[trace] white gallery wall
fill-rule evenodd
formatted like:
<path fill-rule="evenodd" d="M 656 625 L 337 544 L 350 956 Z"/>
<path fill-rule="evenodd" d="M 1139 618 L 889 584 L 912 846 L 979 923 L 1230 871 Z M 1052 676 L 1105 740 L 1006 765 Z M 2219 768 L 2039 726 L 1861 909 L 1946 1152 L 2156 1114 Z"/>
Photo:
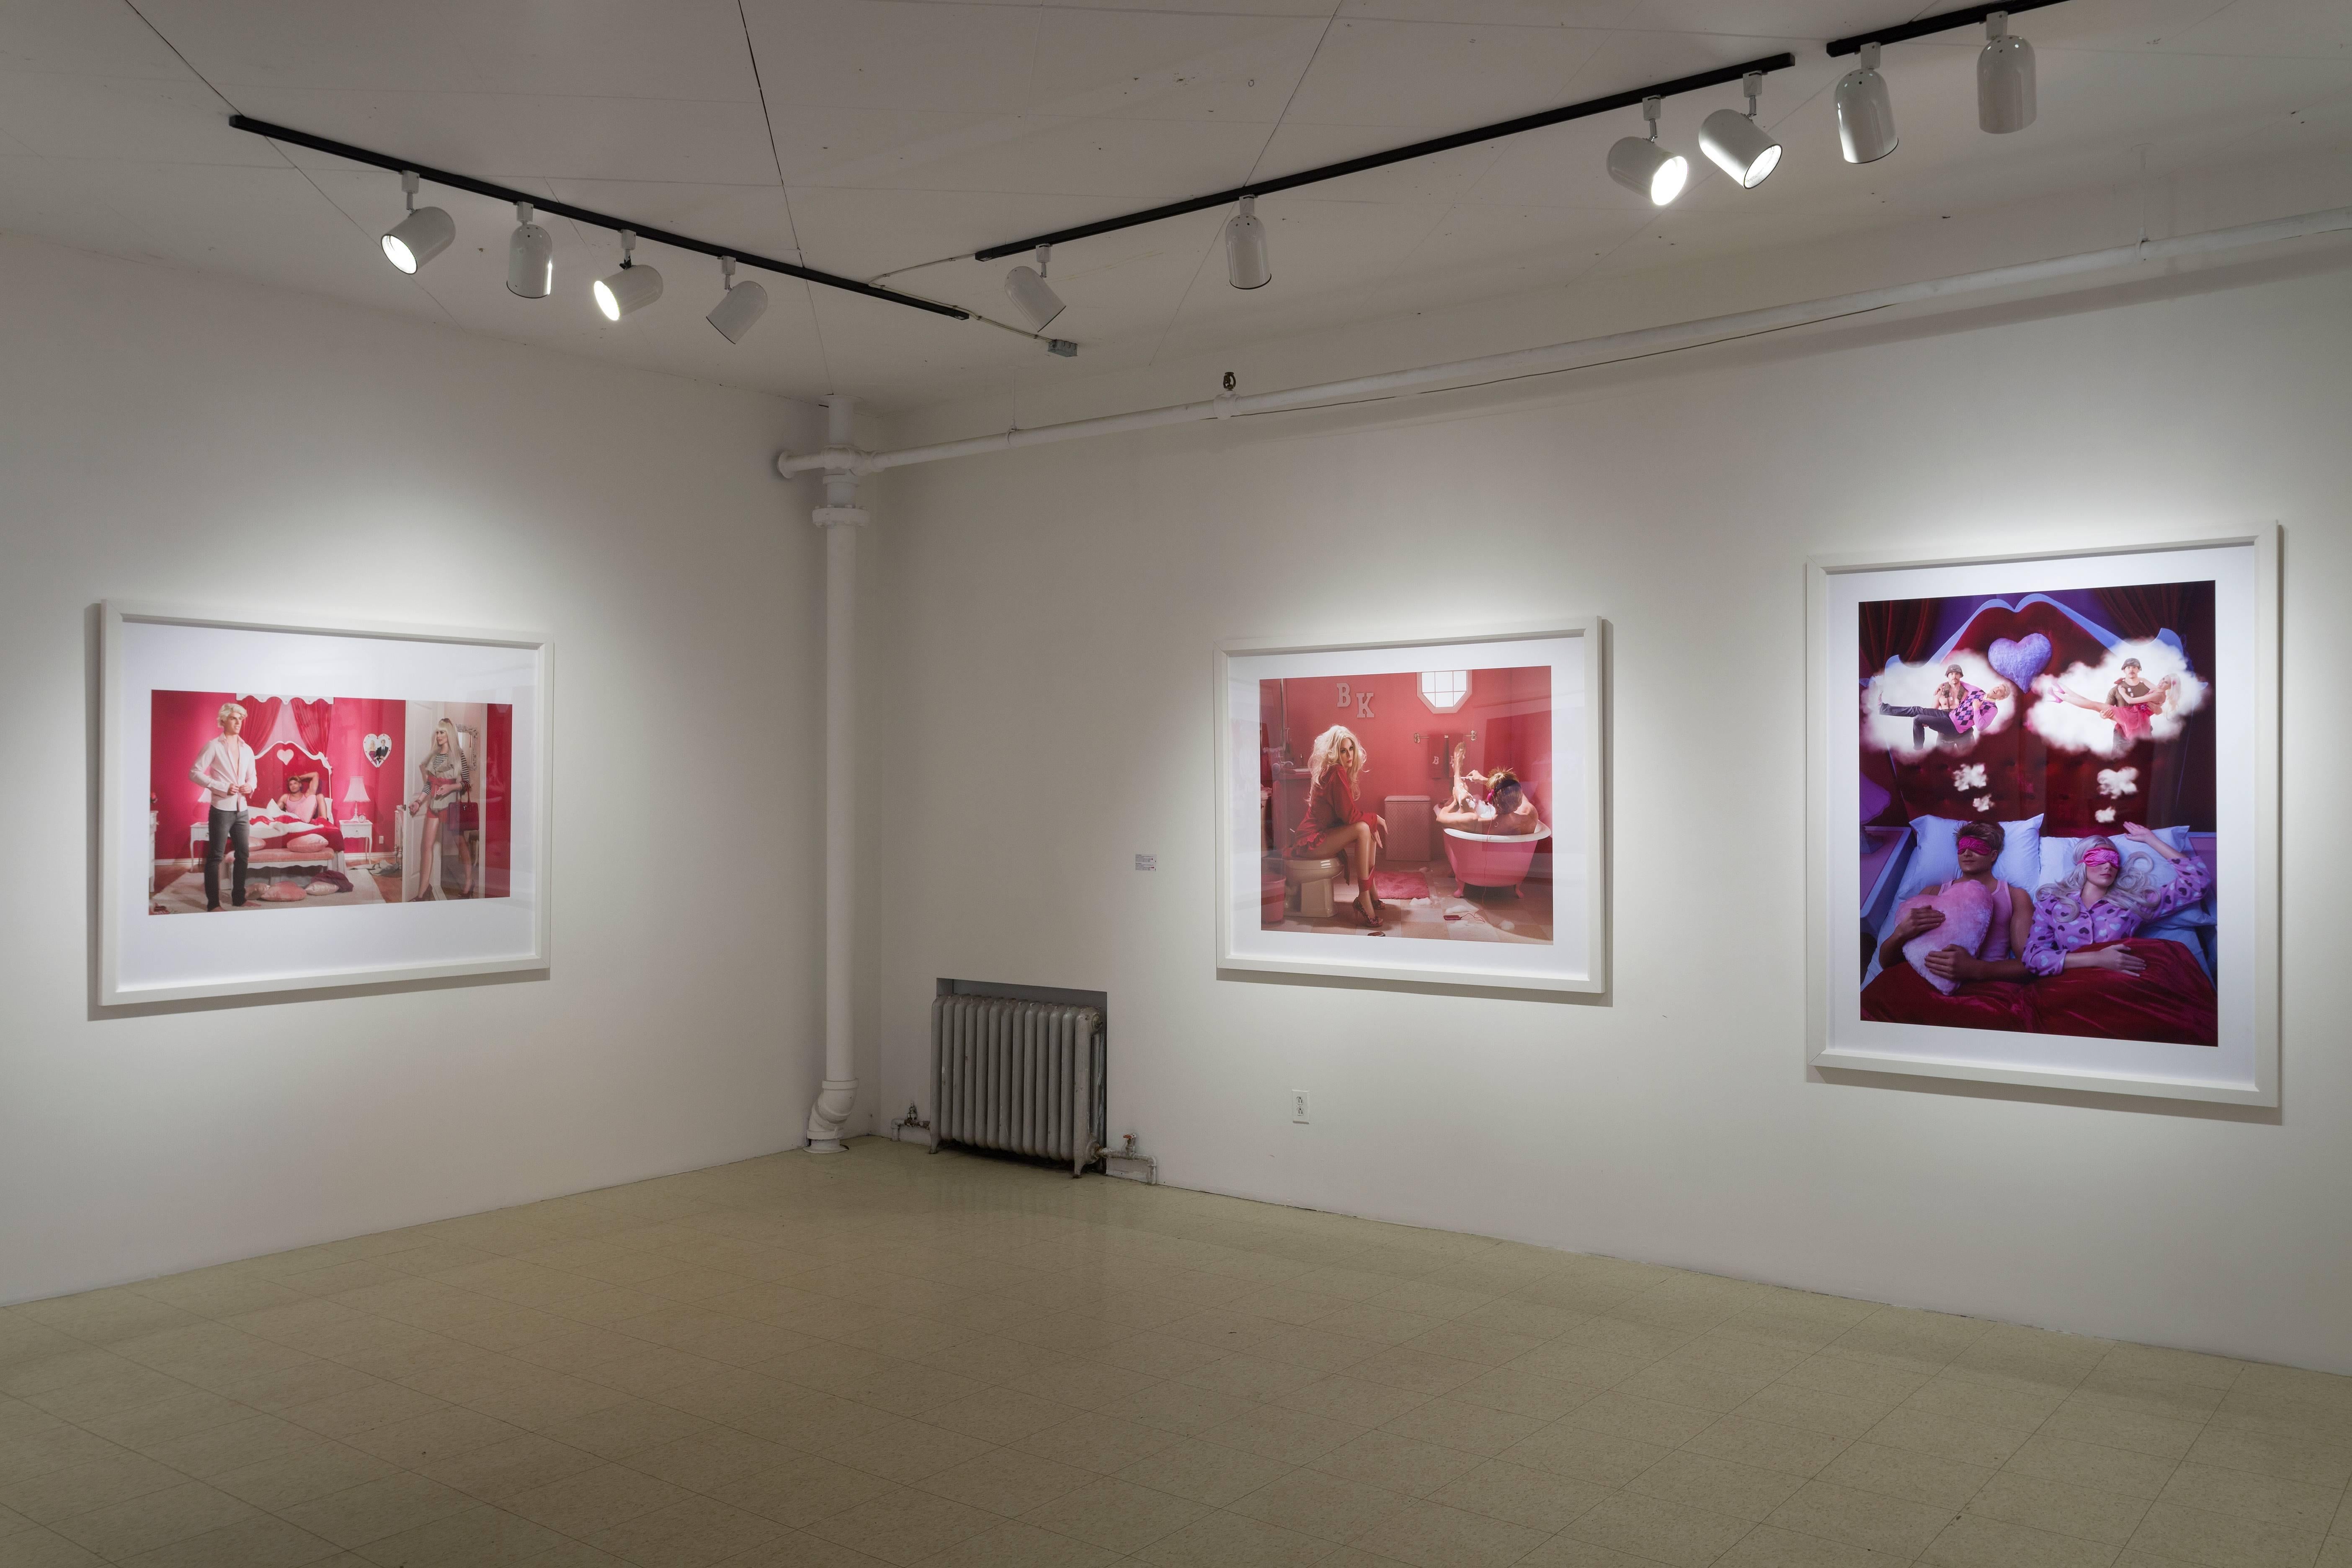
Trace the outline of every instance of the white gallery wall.
<path fill-rule="evenodd" d="M 299 296 L 0 237 L 0 668 L 7 672 L 12 821 L 0 891 L 0 1302 L 25 1300 L 792 1147 L 820 1074 L 821 546 L 806 519 L 811 496 L 767 466 L 777 446 L 814 440 L 823 416 L 803 405 L 586 362 Z M 555 638 L 552 967 L 544 976 L 100 1015 L 90 1004 L 95 604 L 113 596 L 297 620 L 306 616 L 542 630 Z"/>
<path fill-rule="evenodd" d="M 2062 303 L 2000 307 L 1550 382 L 1538 402 L 1430 398 L 1405 410 L 1237 421 L 893 471 L 868 489 L 874 509 L 864 764 L 888 805 L 865 836 L 869 883 L 892 891 L 861 913 L 867 1066 L 884 1108 L 929 1101 L 927 1011 L 937 976 L 1107 990 L 1110 1001 L 1110 1133 L 1137 1132 L 1170 1183 L 2089 1332 L 2352 1372 L 2352 1079 L 2339 957 L 2352 936 L 2336 795 L 2352 759 L 2336 687 L 2352 652 L 2352 271 L 2335 260 Z M 1804 1062 L 1802 563 L 1809 552 L 1950 553 L 2133 540 L 2139 527 L 2284 525 L 2285 697 L 2284 1111 L 2274 1114 L 1954 1085 L 1808 1081 Z M 1224 637 L 1368 641 L 1594 614 L 1612 626 L 1613 987 L 1601 1005 L 1218 976 L 1214 964 L 1211 647 Z M 1291 1090 L 1310 1093 L 1311 1123 L 1291 1123 Z"/>

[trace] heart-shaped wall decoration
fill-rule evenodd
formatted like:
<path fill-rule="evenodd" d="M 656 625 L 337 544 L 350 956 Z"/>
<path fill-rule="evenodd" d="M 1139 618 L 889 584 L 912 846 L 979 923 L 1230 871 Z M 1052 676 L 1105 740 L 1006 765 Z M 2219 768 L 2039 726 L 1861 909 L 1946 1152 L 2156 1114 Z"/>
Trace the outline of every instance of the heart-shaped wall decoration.
<path fill-rule="evenodd" d="M 282 766 L 290 765 L 295 752 L 289 748 L 280 747 L 276 753 L 277 759 Z"/>
<path fill-rule="evenodd" d="M 382 766 L 390 756 L 392 746 L 391 737 L 386 733 L 372 733 L 363 738 L 364 753 L 373 765 Z"/>
<path fill-rule="evenodd" d="M 2033 679 L 2049 664 L 2053 652 L 2052 643 L 2044 634 L 2035 632 L 2021 639 L 1996 638 L 1989 650 L 1988 660 L 1994 668 L 2021 691 L 2030 688 Z"/>

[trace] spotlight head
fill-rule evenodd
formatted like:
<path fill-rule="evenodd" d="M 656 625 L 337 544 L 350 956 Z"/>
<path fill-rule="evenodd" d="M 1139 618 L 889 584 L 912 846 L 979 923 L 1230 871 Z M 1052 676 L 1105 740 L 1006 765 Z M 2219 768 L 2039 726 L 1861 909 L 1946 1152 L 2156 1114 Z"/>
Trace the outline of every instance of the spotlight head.
<path fill-rule="evenodd" d="M 1977 74 L 1980 129 L 1990 133 L 2013 133 L 2033 123 L 2037 111 L 2035 54 L 2029 41 L 2007 34 L 2008 13 L 1996 11 L 1986 18 L 1988 42 L 1978 57 Z"/>
<path fill-rule="evenodd" d="M 1613 181 L 1647 197 L 1654 206 L 1669 205 L 1681 193 L 1687 180 L 1688 160 L 1667 152 L 1655 142 L 1662 99 L 1654 95 L 1643 101 L 1643 111 L 1650 132 L 1646 138 L 1626 136 L 1612 146 L 1606 164 Z"/>
<path fill-rule="evenodd" d="M 1745 114 L 1728 108 L 1716 110 L 1704 120 L 1699 135 L 1700 147 L 1708 159 L 1743 187 L 1751 190 L 1775 171 L 1783 149 L 1755 121 L 1762 73 L 1750 72 L 1744 84 L 1748 106 Z"/>
<path fill-rule="evenodd" d="M 1040 246 L 1037 252 L 1038 267 L 1018 266 L 1007 272 L 1003 287 L 1010 301 L 1034 331 L 1041 331 L 1066 309 L 1064 302 L 1045 280 L 1045 269 L 1049 264 L 1049 247 Z"/>
<path fill-rule="evenodd" d="M 724 289 L 720 301 L 709 312 L 706 320 L 731 343 L 739 343 L 767 309 L 768 300 L 763 287 L 756 282 L 735 283 L 733 277 L 736 264 L 733 257 L 722 257 L 721 263 Z"/>
<path fill-rule="evenodd" d="M 1265 286 L 1271 279 L 1270 257 L 1265 227 L 1254 213 L 1254 196 L 1245 195 L 1240 198 L 1238 214 L 1225 224 L 1224 234 L 1230 285 L 1238 289 L 1255 289 Z"/>
<path fill-rule="evenodd" d="M 620 270 L 594 283 L 592 290 L 599 310 L 608 321 L 617 321 L 626 315 L 660 299 L 664 281 L 656 269 L 634 264 L 635 231 L 623 230 L 624 257 Z"/>
<path fill-rule="evenodd" d="M 403 220 L 382 237 L 381 245 L 386 258 L 401 272 L 413 275 L 454 242 L 456 226 L 448 213 L 438 207 L 417 208 L 414 203 L 421 181 L 415 171 L 403 171 L 402 183 L 408 210 Z"/>
<path fill-rule="evenodd" d="M 1879 71 L 1880 46 L 1875 42 L 1861 45 L 1858 67 L 1843 77 L 1836 85 L 1834 99 L 1843 154 L 1846 162 L 1858 164 L 1874 162 L 1893 153 L 1899 145 L 1886 82 Z"/>
<path fill-rule="evenodd" d="M 549 231 L 534 221 L 532 203 L 516 203 L 518 225 L 510 238 L 508 289 L 518 297 L 535 300 L 546 298 L 551 289 L 552 240 Z"/>

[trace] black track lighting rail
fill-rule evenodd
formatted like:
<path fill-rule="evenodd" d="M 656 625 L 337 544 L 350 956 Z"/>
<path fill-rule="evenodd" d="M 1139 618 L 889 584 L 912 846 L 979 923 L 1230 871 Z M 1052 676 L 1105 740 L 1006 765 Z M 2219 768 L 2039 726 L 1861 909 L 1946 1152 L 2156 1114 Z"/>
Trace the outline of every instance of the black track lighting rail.
<path fill-rule="evenodd" d="M 425 181 L 507 203 L 529 202 L 540 213 L 552 214 L 615 232 L 629 230 L 643 239 L 714 258 L 731 257 L 741 265 L 960 321 L 971 319 L 969 310 L 908 295 L 866 282 L 676 233 L 632 220 L 292 129 L 234 113 L 229 123 L 237 130 L 394 172 L 415 172 Z"/>
<path fill-rule="evenodd" d="M 1794 55 L 1782 53 L 1651 85 L 1330 164 L 1256 181 L 1242 186 L 984 248 L 973 253 L 973 260 L 984 262 L 1027 252 L 1045 245 L 1056 245 L 1234 204 L 1244 196 L 1262 196 L 1641 104 L 1648 97 L 1666 97 L 1742 80 L 1750 72 L 1768 72 L 1794 67 Z M 2035 4 L 2053 4 L 2056 0 L 2030 0 Z M 2025 9 L 2025 0 L 2011 9 Z"/>
<path fill-rule="evenodd" d="M 2063 0 L 2011 0 L 2008 3 L 1973 5 L 1831 41 L 1826 51 L 1832 58 L 1857 54 L 1864 44 L 1888 45 L 1965 26 L 1979 26 L 1996 11 L 2013 15 L 2058 4 Z"/>

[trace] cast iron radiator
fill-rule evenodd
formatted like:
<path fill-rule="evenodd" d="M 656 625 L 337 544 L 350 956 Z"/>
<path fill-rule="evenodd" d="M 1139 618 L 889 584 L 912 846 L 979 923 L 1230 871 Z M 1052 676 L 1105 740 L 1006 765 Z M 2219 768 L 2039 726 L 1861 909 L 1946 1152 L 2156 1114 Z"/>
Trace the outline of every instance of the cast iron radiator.
<path fill-rule="evenodd" d="M 1105 1136 L 1103 1016 L 1095 1008 L 984 995 L 943 994 L 934 1002 L 932 1036 L 933 1149 L 948 1143 L 1069 1162 L 1074 1178 L 1099 1154 Z"/>

